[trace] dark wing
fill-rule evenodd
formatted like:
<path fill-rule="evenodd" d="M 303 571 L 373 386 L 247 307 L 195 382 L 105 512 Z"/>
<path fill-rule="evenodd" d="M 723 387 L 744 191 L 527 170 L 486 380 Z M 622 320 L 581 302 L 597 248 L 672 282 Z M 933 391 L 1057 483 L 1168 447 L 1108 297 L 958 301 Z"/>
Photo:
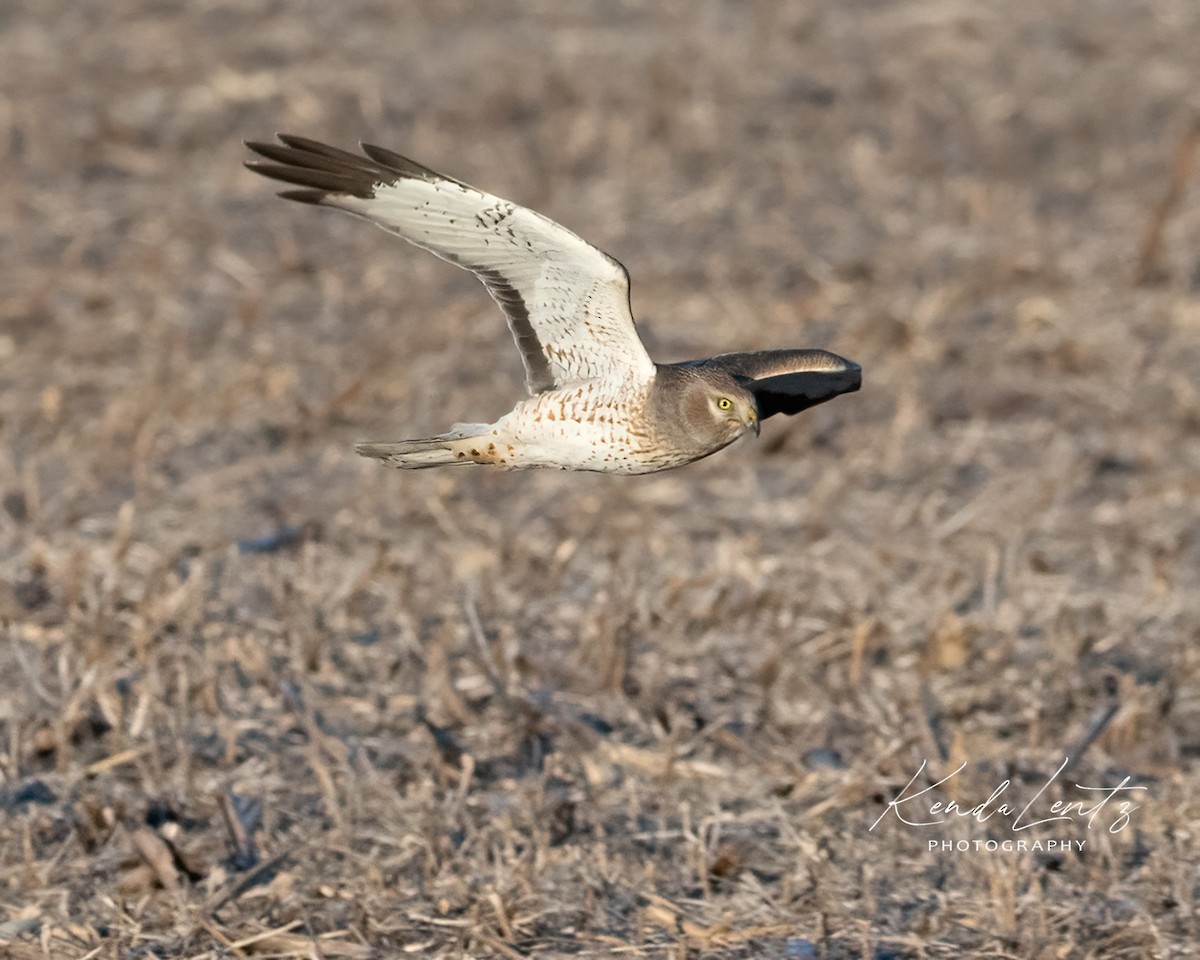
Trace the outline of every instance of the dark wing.
<path fill-rule="evenodd" d="M 620 263 L 545 216 L 437 173 L 383 148 L 361 143 L 362 156 L 303 138 L 278 134 L 280 143 L 246 143 L 249 148 L 267 159 L 246 162 L 252 171 L 305 188 L 280 193 L 285 198 L 337 208 L 364 218 L 447 261 L 475 273 L 501 307 L 521 351 L 531 393 L 624 372 L 648 380 L 655 368 L 638 336 L 630 309 L 628 273 Z"/>
<path fill-rule="evenodd" d="M 718 369 L 734 377 L 756 396 L 760 421 L 778 413 L 792 415 L 843 394 L 857 391 L 861 385 L 861 366 L 827 351 L 811 349 L 807 350 L 772 350 L 722 355 L 693 363 L 698 366 Z"/>

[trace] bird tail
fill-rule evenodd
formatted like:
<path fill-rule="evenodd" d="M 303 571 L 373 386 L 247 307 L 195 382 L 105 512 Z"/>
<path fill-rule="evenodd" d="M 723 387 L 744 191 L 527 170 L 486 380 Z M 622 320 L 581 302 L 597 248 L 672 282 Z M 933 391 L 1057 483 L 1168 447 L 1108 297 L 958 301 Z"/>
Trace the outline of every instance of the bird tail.
<path fill-rule="evenodd" d="M 440 466 L 467 463 L 503 463 L 497 456 L 494 442 L 489 436 L 491 424 L 457 424 L 450 432 L 435 437 L 391 442 L 366 442 L 357 444 L 355 450 L 362 456 L 381 459 L 389 466 L 405 469 L 422 469 Z"/>

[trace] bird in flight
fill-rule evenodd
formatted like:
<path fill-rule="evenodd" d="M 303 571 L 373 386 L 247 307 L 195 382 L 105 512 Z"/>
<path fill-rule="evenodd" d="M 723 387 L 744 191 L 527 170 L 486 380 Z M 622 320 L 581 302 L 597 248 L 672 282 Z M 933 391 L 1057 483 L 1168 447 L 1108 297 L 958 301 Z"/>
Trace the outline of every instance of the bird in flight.
<path fill-rule="evenodd" d="M 455 423 L 448 432 L 429 438 L 358 444 L 358 453 L 404 469 L 467 463 L 489 464 L 511 469 L 552 468 L 641 475 L 683 465 L 715 453 L 777 413 L 791 415 L 861 387 L 861 367 L 823 349 L 793 349 L 734 353 L 680 363 L 658 364 L 650 358 L 637 333 L 629 299 L 629 275 L 622 264 L 545 216 L 426 168 L 389 150 L 362 143 L 359 155 L 301 137 L 278 134 L 279 143 L 247 142 L 247 147 L 262 157 L 245 163 L 254 172 L 300 187 L 279 193 L 283 198 L 339 209 L 360 217 L 477 276 L 504 312 L 523 358 L 529 396 L 493 424 Z"/>

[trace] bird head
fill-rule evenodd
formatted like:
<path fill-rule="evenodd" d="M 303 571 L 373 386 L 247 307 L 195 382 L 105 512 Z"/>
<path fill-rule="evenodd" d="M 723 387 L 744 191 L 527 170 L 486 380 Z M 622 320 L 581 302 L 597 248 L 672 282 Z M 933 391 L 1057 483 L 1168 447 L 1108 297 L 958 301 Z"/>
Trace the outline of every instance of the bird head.
<path fill-rule="evenodd" d="M 755 396 L 737 379 L 725 371 L 684 364 L 659 365 L 650 399 L 651 420 L 666 442 L 686 451 L 695 458 L 708 455 L 735 441 L 749 430 L 759 431 L 760 412 Z"/>
<path fill-rule="evenodd" d="M 707 391 L 709 413 L 719 430 L 729 432 L 735 437 L 748 430 L 753 430 L 757 436 L 760 431 L 760 426 L 757 403 L 755 397 L 730 377 L 729 382 L 716 384 Z"/>

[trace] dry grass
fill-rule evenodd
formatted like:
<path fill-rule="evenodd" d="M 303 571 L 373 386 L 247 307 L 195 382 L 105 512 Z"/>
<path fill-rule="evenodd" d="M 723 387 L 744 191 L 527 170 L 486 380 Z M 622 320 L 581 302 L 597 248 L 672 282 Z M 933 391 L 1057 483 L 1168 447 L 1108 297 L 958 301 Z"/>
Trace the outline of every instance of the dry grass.
<path fill-rule="evenodd" d="M 0 671 L 0 954 L 13 957 L 590 956 L 845 958 L 1140 958 L 1190 955 L 1200 925 L 1200 297 L 1200 195 L 1189 143 L 1200 86 L 1200 7 L 1191 0 L 730 3 L 453 3 L 8 0 L 0 14 Z M 649 345 L 664 360 L 770 345 L 824 345 L 864 363 L 866 389 L 684 471 L 641 479 L 451 471 L 403 475 L 354 458 L 350 444 L 500 414 L 520 388 L 520 365 L 498 313 L 470 279 L 353 221 L 283 204 L 241 167 L 241 141 L 279 128 L 343 143 L 364 136 L 547 212 L 626 261 Z M 1127 831 L 1069 827 L 1083 853 L 942 854 L 893 819 L 867 830 L 925 757 L 940 776 L 967 760 L 954 796 L 979 799 L 1006 776 L 1030 791 L 1072 752 L 1071 782 L 1113 784 L 1128 775 L 1149 788 Z M 969 823 L 936 836 L 982 839 L 1004 831 Z"/>

